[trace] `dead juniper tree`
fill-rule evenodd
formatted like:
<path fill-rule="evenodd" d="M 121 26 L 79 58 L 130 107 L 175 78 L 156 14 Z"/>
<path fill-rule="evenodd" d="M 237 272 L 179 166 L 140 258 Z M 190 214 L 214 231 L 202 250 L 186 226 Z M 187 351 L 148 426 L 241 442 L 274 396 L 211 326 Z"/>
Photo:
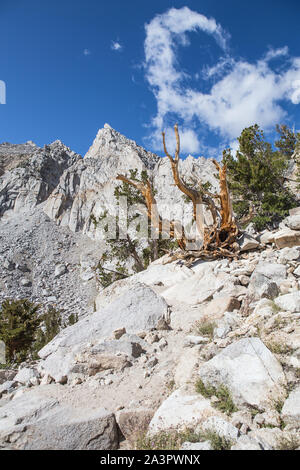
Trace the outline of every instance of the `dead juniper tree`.
<path fill-rule="evenodd" d="M 178 246 L 183 250 L 185 250 L 186 244 L 186 239 L 183 227 L 179 221 L 169 221 L 162 218 L 158 212 L 157 205 L 153 192 L 152 185 L 148 178 L 145 182 L 130 179 L 123 175 L 118 175 L 116 179 L 124 182 L 131 185 L 140 191 L 140 192 L 144 198 L 146 205 L 146 213 L 148 218 L 151 223 L 152 233 L 156 234 L 156 239 L 160 236 L 167 238 L 177 239 Z"/>
<path fill-rule="evenodd" d="M 226 176 L 226 165 L 221 165 L 216 160 L 212 160 L 218 171 L 220 190 L 218 194 L 213 194 L 205 189 L 203 183 L 198 179 L 197 184 L 198 188 L 188 186 L 182 179 L 179 173 L 180 140 L 177 123 L 174 128 L 176 139 L 176 147 L 174 159 L 167 151 L 164 132 L 162 133 L 164 150 L 167 157 L 170 161 L 175 185 L 192 201 L 193 207 L 193 215 L 199 235 L 202 234 L 203 243 L 201 250 L 189 251 L 181 255 L 184 259 L 205 257 L 203 258 L 231 257 L 230 258 L 237 256 L 238 246 L 236 239 L 238 232 L 238 228 L 234 218 L 231 203 Z M 199 219 L 198 208 L 204 205 L 211 214 L 213 222 L 211 226 L 202 226 L 202 221 Z"/>
<path fill-rule="evenodd" d="M 195 222 L 197 230 L 197 236 L 201 238 L 202 242 L 201 248 L 194 250 L 188 249 L 188 243 L 195 241 L 187 238 L 183 227 L 179 221 L 164 221 L 158 212 L 150 181 L 141 182 L 134 181 L 122 175 L 118 175 L 117 179 L 126 182 L 139 190 L 144 198 L 146 203 L 148 217 L 151 222 L 151 226 L 160 234 L 164 235 L 165 227 L 169 225 L 169 236 L 177 239 L 180 250 L 172 254 L 171 259 L 180 259 L 184 260 L 189 264 L 195 259 L 199 258 L 214 259 L 220 257 L 224 257 L 233 258 L 237 256 L 240 247 L 236 241 L 239 230 L 235 221 L 233 214 L 226 176 L 226 164 L 221 165 L 215 159 L 213 162 L 218 172 L 220 190 L 218 194 L 213 194 L 205 188 L 205 185 L 199 180 L 193 182 L 193 186 L 188 185 L 180 175 L 179 170 L 180 139 L 178 129 L 178 124 L 175 125 L 176 147 L 174 159 L 169 153 L 166 146 L 165 137 L 165 132 L 162 133 L 164 151 L 171 164 L 172 171 L 174 182 L 178 189 L 190 199 L 193 205 L 193 218 Z M 201 215 L 203 206 L 210 212 L 212 219 L 212 224 L 208 226 L 204 226 Z"/>

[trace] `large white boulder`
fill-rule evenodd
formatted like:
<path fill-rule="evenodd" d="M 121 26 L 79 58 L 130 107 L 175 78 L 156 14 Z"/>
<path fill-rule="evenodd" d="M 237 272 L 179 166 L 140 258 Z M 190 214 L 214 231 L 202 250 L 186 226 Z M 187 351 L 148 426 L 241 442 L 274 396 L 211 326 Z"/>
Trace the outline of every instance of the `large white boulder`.
<path fill-rule="evenodd" d="M 211 416 L 218 415 L 218 412 L 213 408 L 211 406 L 209 401 L 198 394 L 190 395 L 184 388 L 180 388 L 171 394 L 162 404 L 155 413 L 150 423 L 148 432 L 151 436 L 161 431 L 170 430 L 183 430 L 188 427 L 196 427 L 197 425 Z"/>
<path fill-rule="evenodd" d="M 98 343 L 106 337 L 110 337 L 115 329 L 125 327 L 127 333 L 137 333 L 143 331 L 147 331 L 155 328 L 159 321 L 163 319 L 168 319 L 168 307 L 164 299 L 157 294 L 149 287 L 140 284 L 131 289 L 127 290 L 122 296 L 118 298 L 108 306 L 81 320 L 71 326 L 64 329 L 49 343 L 39 352 L 39 356 L 44 360 L 42 366 L 49 375 L 58 382 L 65 382 L 68 375 L 72 370 L 75 363 L 75 358 L 80 352 L 84 351 L 89 343 Z"/>
<path fill-rule="evenodd" d="M 222 276 L 215 274 L 213 269 L 215 265 L 214 263 L 202 263 L 194 268 L 195 274 L 191 277 L 178 283 L 162 292 L 161 294 L 170 305 L 182 302 L 189 305 L 195 305 L 204 302 L 212 297 L 215 293 L 220 291 L 231 278 L 228 274 L 222 272 Z"/>
<path fill-rule="evenodd" d="M 114 415 L 103 408 L 96 409 L 88 408 L 75 408 L 68 404 L 63 404 L 54 398 L 49 398 L 40 391 L 35 389 L 34 391 L 29 391 L 9 402 L 0 408 L 0 445 L 13 449 L 24 450 L 99 450 L 117 449 L 118 444 L 118 433 Z"/>
<path fill-rule="evenodd" d="M 259 237 L 259 239 L 260 243 L 264 245 L 266 244 L 270 244 L 274 242 L 274 233 L 269 231 L 264 231 Z"/>
<path fill-rule="evenodd" d="M 256 450 L 254 451 L 261 450 L 265 450 L 266 448 L 263 443 L 255 439 L 250 437 L 247 435 L 241 435 L 238 439 L 236 444 L 234 444 L 231 448 L 231 450 L 239 450 L 237 451 L 244 450 Z"/>
<path fill-rule="evenodd" d="M 284 228 L 278 232 L 275 233 L 274 240 L 277 248 L 291 247 L 298 246 L 300 245 L 300 232 L 299 230 L 295 231 L 288 228 Z"/>
<path fill-rule="evenodd" d="M 284 218 L 284 222 L 290 229 L 295 230 L 300 230 L 300 214 L 294 214 L 296 215 L 291 215 L 285 219 Z"/>
<path fill-rule="evenodd" d="M 260 261 L 254 270 L 250 278 L 249 289 L 251 293 L 256 299 L 263 297 L 270 298 L 275 298 L 278 294 L 278 288 L 280 284 L 286 277 L 287 273 L 287 267 L 283 264 L 266 262 L 264 261 Z"/>
<path fill-rule="evenodd" d="M 262 261 L 260 261 L 255 268 L 252 275 L 257 274 L 255 273 L 261 274 L 270 280 L 275 282 L 278 284 L 284 279 L 286 278 L 287 272 L 287 267 L 283 264 L 277 263 L 273 263 Z"/>
<path fill-rule="evenodd" d="M 131 288 L 133 288 L 137 284 L 142 283 L 150 287 L 158 285 L 164 286 L 165 289 L 174 285 L 179 284 L 189 278 L 194 276 L 194 272 L 190 269 L 177 263 L 161 264 L 162 258 L 152 263 L 146 270 L 124 279 L 115 282 L 100 292 L 96 298 L 96 310 L 105 307 L 118 298 Z"/>
<path fill-rule="evenodd" d="M 221 417 L 217 416 L 212 416 L 202 423 L 201 427 L 199 426 L 200 430 L 207 432 L 211 432 L 215 433 L 229 441 L 236 441 L 240 433 L 238 429 L 230 423 Z"/>
<path fill-rule="evenodd" d="M 246 251 L 252 250 L 258 247 L 259 246 L 259 242 L 253 237 L 249 234 L 248 233 L 244 233 L 240 240 L 238 241 L 240 248 L 241 252 Z"/>
<path fill-rule="evenodd" d="M 22 384 L 26 384 L 28 383 L 33 379 L 39 376 L 38 372 L 35 369 L 26 367 L 21 369 L 20 369 L 15 377 L 15 381 L 20 383 Z"/>
<path fill-rule="evenodd" d="M 300 312 L 300 291 L 297 291 L 277 297 L 274 301 L 278 307 L 279 307 L 283 310 L 289 311 L 293 313 L 298 312 Z"/>
<path fill-rule="evenodd" d="M 300 386 L 299 386 L 294 390 L 292 391 L 284 403 L 281 413 L 282 418 L 284 422 L 296 427 L 300 427 Z"/>
<path fill-rule="evenodd" d="M 199 376 L 206 386 L 210 385 L 217 387 L 224 385 L 230 390 L 234 403 L 239 406 L 245 406 L 249 405 L 261 409 L 265 409 L 273 401 L 281 397 L 285 396 L 285 387 L 286 381 L 282 366 L 260 339 L 251 337 L 242 339 L 228 346 L 221 352 L 200 367 L 199 372 Z"/>

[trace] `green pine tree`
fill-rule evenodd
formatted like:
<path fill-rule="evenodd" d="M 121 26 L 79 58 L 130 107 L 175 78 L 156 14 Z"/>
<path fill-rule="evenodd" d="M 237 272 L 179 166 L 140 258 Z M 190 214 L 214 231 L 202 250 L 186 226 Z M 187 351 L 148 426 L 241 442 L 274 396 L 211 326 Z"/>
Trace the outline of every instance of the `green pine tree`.
<path fill-rule="evenodd" d="M 296 164 L 296 177 L 299 184 L 297 189 L 300 189 L 300 132 L 296 133 L 295 130 L 290 129 L 288 126 L 281 124 L 280 126 L 276 124 L 276 130 L 280 136 L 279 140 L 275 141 L 275 145 L 283 155 L 285 155 L 288 157 L 294 156 Z"/>
<path fill-rule="evenodd" d="M 67 321 L 67 325 L 64 326 L 71 326 L 78 322 L 79 319 L 78 314 L 79 313 L 73 313 L 71 314 L 70 314 Z"/>
<path fill-rule="evenodd" d="M 33 346 L 35 353 L 34 357 L 38 357 L 37 353 L 41 349 L 56 336 L 59 332 L 61 328 L 61 313 L 53 307 L 51 306 L 45 313 L 40 316 L 40 324 L 35 336 L 35 340 Z"/>
<path fill-rule="evenodd" d="M 266 141 L 263 131 L 256 124 L 243 130 L 238 140 L 239 146 L 235 158 L 229 149 L 223 151 L 223 160 L 227 163 L 229 187 L 233 196 L 233 207 L 239 221 L 246 224 L 251 220 L 258 230 L 269 227 L 278 222 L 288 214 L 288 210 L 297 205 L 295 197 L 286 186 L 284 174 L 288 166 L 293 140 L 286 128 L 280 128 L 284 133 L 276 144 L 280 150 L 273 150 L 272 145 Z"/>
<path fill-rule="evenodd" d="M 0 312 L 0 339 L 5 343 L 6 349 L 6 361 L 10 363 L 15 362 L 22 362 L 31 354 L 33 345 L 36 339 L 37 332 L 42 320 L 38 313 L 40 306 L 33 303 L 26 299 L 24 300 L 5 300 L 2 304 Z"/>
<path fill-rule="evenodd" d="M 297 142 L 299 139 L 300 135 L 295 133 L 295 131 L 291 129 L 286 125 L 282 124 L 280 125 L 276 124 L 276 130 L 279 135 L 279 140 L 275 141 L 275 145 L 278 150 L 279 150 L 281 154 L 289 158 L 292 156 L 296 148 Z"/>

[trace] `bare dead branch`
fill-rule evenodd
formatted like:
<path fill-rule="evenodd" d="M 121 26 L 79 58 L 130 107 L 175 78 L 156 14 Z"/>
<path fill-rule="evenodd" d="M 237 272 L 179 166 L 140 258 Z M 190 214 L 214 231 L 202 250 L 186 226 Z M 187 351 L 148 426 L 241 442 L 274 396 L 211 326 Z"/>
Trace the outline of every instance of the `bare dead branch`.
<path fill-rule="evenodd" d="M 131 180 L 123 175 L 118 175 L 115 179 L 123 181 L 133 186 L 139 190 L 144 198 L 146 203 L 148 220 L 150 220 L 153 228 L 158 231 L 158 234 L 169 236 L 172 238 L 177 239 L 178 244 L 180 248 L 185 249 L 186 244 L 186 240 L 185 236 L 184 229 L 179 221 L 164 221 L 158 212 L 157 205 L 156 201 L 154 197 L 151 184 L 149 180 L 144 183 Z M 170 228 L 169 232 L 165 232 L 164 227 L 166 224 Z"/>
<path fill-rule="evenodd" d="M 204 229 L 203 248 L 197 255 L 208 256 L 235 256 L 236 247 L 235 243 L 238 232 L 238 228 L 234 220 L 230 196 L 228 188 L 226 174 L 227 170 L 226 165 L 221 166 L 215 159 L 213 162 L 219 172 L 220 190 L 219 194 L 213 194 L 205 190 L 201 181 L 198 181 L 199 190 L 189 187 L 180 176 L 178 167 L 179 163 L 180 139 L 178 129 L 177 123 L 174 128 L 176 139 L 176 147 L 174 159 L 167 150 L 164 131 L 162 134 L 164 151 L 170 162 L 174 181 L 179 190 L 185 194 L 192 202 L 193 206 L 193 213 L 199 233 L 203 232 L 197 217 L 197 207 L 200 203 L 207 207 L 211 214 L 213 222 L 212 227 Z M 216 201 L 218 199 L 219 207 L 217 206 Z"/>

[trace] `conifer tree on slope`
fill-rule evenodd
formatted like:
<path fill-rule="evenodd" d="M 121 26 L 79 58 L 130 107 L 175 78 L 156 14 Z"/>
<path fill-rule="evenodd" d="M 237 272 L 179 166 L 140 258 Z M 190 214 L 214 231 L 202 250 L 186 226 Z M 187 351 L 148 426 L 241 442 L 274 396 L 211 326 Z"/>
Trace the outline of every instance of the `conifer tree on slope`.
<path fill-rule="evenodd" d="M 289 128 L 288 126 L 282 124 L 280 125 L 276 125 L 276 130 L 280 136 L 279 140 L 275 141 L 275 146 L 278 148 L 280 152 L 288 157 L 294 156 L 295 161 L 296 165 L 296 176 L 298 184 L 298 188 L 300 191 L 300 132 L 296 133 L 295 130 Z"/>
<path fill-rule="evenodd" d="M 285 173 L 296 141 L 287 127 L 278 126 L 280 138 L 275 144 L 279 150 L 273 150 L 272 145 L 266 141 L 263 131 L 256 124 L 243 130 L 238 140 L 239 146 L 235 158 L 229 149 L 223 151 L 223 160 L 227 163 L 228 169 L 229 186 L 234 199 L 233 207 L 241 224 L 245 226 L 252 221 L 257 229 L 270 228 L 288 214 L 290 208 L 297 206 L 296 196 L 285 186 Z"/>
<path fill-rule="evenodd" d="M 8 363 L 13 362 L 21 362 L 27 358 L 32 348 L 36 338 L 36 333 L 43 319 L 37 314 L 41 306 L 34 304 L 28 300 L 22 300 L 5 300 L 2 304 L 0 311 L 0 338 L 4 343 L 6 347 L 6 359 Z"/>
<path fill-rule="evenodd" d="M 286 125 L 282 124 L 280 125 L 276 124 L 276 130 L 279 135 L 279 139 L 275 141 L 275 147 L 279 150 L 281 154 L 289 158 L 292 156 L 300 140 L 300 133 L 297 133 Z"/>

